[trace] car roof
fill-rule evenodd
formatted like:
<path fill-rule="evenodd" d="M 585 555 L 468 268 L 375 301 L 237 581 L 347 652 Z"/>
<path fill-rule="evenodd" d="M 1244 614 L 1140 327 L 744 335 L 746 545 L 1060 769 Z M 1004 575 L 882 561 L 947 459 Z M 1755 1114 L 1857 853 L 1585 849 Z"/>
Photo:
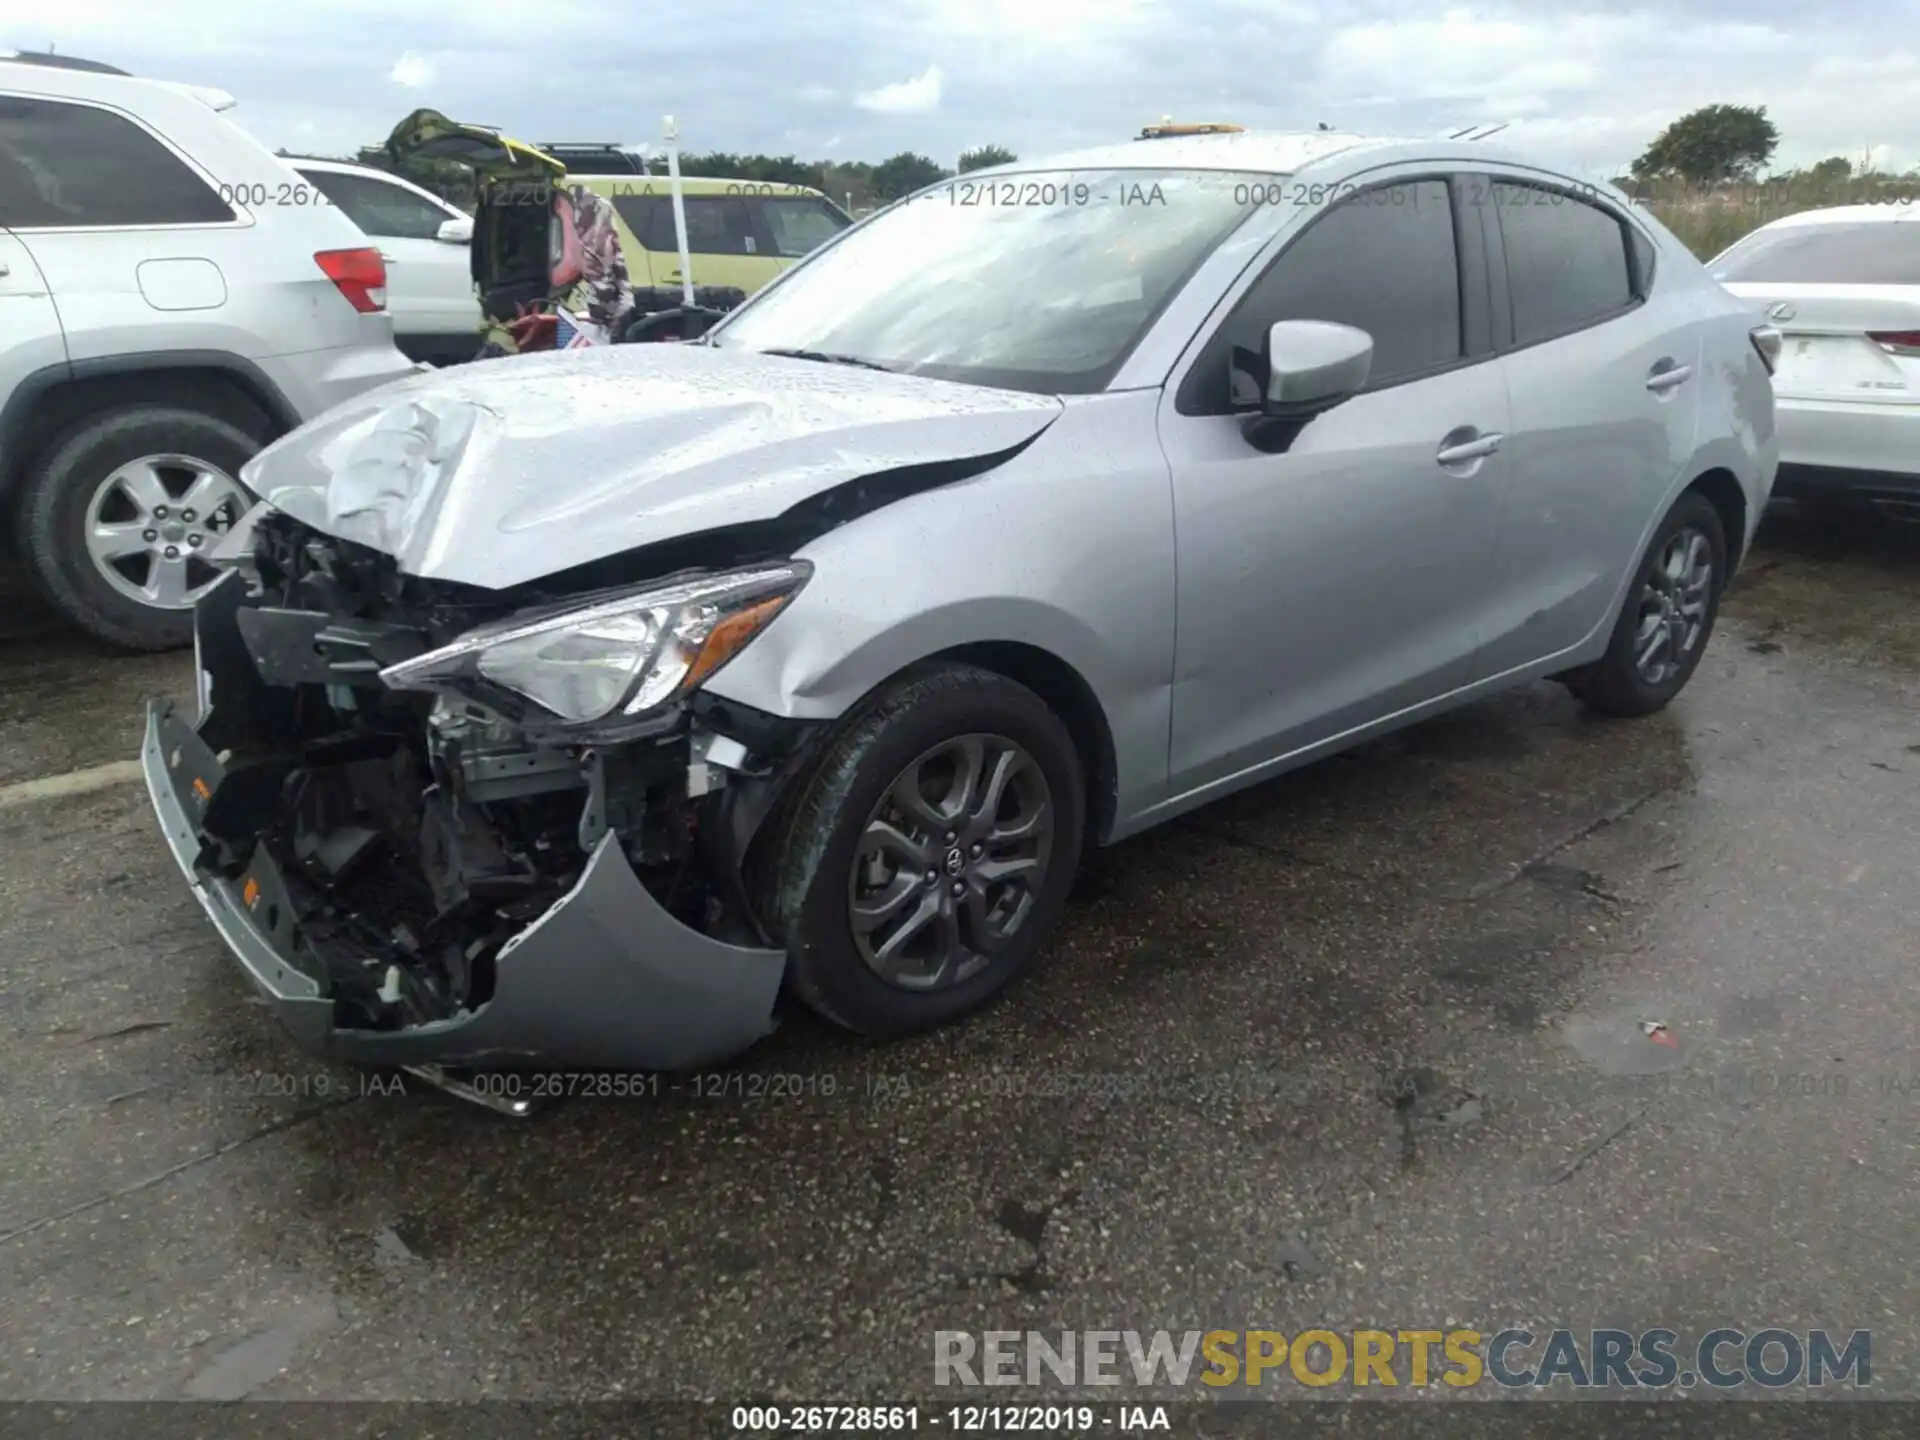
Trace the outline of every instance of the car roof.
<path fill-rule="evenodd" d="M 331 173 L 362 174 L 376 178 L 410 183 L 405 177 L 383 169 L 358 163 L 302 156 L 280 155 L 279 159 L 299 170 L 318 170 Z"/>
<path fill-rule="evenodd" d="M 1821 208 L 1799 212 L 1775 219 L 1762 228 L 1769 230 L 1809 225 L 1920 221 L 1920 204 L 1908 197 L 1895 202 L 1856 204 Z"/>
<path fill-rule="evenodd" d="M 1368 158 L 1379 163 L 1426 159 L 1457 161 L 1477 159 L 1518 165 L 1557 174 L 1570 174 L 1563 168 L 1499 147 L 1465 139 L 1376 135 L 1319 130 L 1313 131 L 1250 131 L 1134 139 L 1045 156 L 973 172 L 967 178 L 1001 173 L 1012 174 L 1039 169 L 1202 169 L 1290 175 L 1335 157 Z"/>
<path fill-rule="evenodd" d="M 30 52 L 0 49 L 0 60 L 42 67 L 111 75 L 130 76 L 131 72 L 103 62 L 50 52 Z"/>
<path fill-rule="evenodd" d="M 234 97 L 216 88 L 137 76 L 89 62 L 82 65 L 50 64 L 40 57 L 5 52 L 0 54 L 0 86 L 13 92 L 95 102 L 118 106 L 137 106 L 143 97 L 154 97 L 157 93 L 187 96 L 218 112 L 234 108 Z"/>

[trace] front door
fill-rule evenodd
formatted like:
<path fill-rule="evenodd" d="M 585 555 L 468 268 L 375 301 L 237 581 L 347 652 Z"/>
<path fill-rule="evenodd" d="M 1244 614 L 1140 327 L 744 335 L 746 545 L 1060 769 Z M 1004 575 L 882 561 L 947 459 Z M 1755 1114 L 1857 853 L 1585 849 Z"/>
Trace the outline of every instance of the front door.
<path fill-rule="evenodd" d="M 1485 342 L 1485 290 L 1477 229 L 1460 229 L 1445 178 L 1394 179 L 1355 194 L 1297 231 L 1167 391 L 1160 424 L 1175 494 L 1178 602 L 1170 768 L 1176 796 L 1219 785 L 1462 686 L 1481 633 L 1509 424 L 1505 377 Z M 1270 324 L 1297 318 L 1357 325 L 1375 339 L 1373 366 L 1366 390 L 1309 422 L 1283 453 L 1265 453 L 1248 440 L 1235 388 L 1234 346 L 1257 351 Z"/>

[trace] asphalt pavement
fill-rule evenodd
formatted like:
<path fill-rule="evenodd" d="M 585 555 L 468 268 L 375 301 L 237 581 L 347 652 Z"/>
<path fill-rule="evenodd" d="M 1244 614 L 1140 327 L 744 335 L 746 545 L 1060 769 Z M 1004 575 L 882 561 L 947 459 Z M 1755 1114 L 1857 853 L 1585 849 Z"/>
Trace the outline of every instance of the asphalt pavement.
<path fill-rule="evenodd" d="M 572 1100 L 517 1121 L 424 1087 L 306 1061 L 249 994 L 156 835 L 142 787 L 127 776 L 146 695 L 190 692 L 188 658 L 113 656 L 62 630 L 13 588 L 0 616 L 0 1399 L 896 1398 L 932 1394 L 936 1330 L 1669 1327 L 1871 1330 L 1875 1393 L 1919 1396 L 1920 933 L 1915 922 L 1920 737 L 1920 544 L 1907 534 L 1776 524 L 1730 596 L 1701 672 L 1669 711 L 1637 723 L 1601 722 L 1543 683 L 1240 795 L 1096 858 L 1045 961 L 991 1013 L 930 1037 L 870 1047 L 797 1014 L 735 1070 L 637 1097 Z"/>

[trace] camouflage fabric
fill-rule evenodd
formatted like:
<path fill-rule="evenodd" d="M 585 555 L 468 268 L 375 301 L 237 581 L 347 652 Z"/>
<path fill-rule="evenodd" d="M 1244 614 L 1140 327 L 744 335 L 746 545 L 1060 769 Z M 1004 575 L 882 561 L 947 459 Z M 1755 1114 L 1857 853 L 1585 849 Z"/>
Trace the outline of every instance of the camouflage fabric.
<path fill-rule="evenodd" d="M 571 235 L 570 251 L 577 251 L 578 274 L 541 303 L 519 307 L 519 313 L 510 321 L 483 320 L 482 344 L 477 358 L 486 359 L 553 347 L 553 313 L 561 307 L 606 329 L 609 337 L 618 335 L 633 313 L 634 297 L 610 202 L 586 188 L 576 186 L 555 192 L 554 203 Z"/>

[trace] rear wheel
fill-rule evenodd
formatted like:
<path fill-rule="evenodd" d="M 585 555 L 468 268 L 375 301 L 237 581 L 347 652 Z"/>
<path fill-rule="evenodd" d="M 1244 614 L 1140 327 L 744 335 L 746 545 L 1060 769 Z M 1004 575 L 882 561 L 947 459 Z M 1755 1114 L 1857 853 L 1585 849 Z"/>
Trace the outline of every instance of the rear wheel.
<path fill-rule="evenodd" d="M 192 606 L 219 577 L 208 556 L 250 503 L 235 477 L 261 446 L 255 438 L 221 420 L 187 409 L 155 404 L 92 416 L 55 442 L 29 477 L 21 500 L 20 528 L 25 556 L 43 592 L 64 617 L 103 640 L 128 648 L 155 650 L 184 645 L 192 640 Z"/>
<path fill-rule="evenodd" d="M 944 666 L 904 678 L 881 694 L 830 746 L 776 832 L 763 909 L 788 945 L 791 988 L 827 1019 L 872 1037 L 905 1033 L 944 1024 L 986 1004 L 1027 966 L 1059 919 L 1080 856 L 1085 802 L 1080 760 L 1064 725 L 1036 694 L 997 674 L 964 666 Z"/>
<path fill-rule="evenodd" d="M 1597 662 L 1565 677 L 1567 685 L 1591 708 L 1607 716 L 1636 717 L 1660 710 L 1678 694 L 1697 668 L 1710 638 L 1727 577 L 1727 546 L 1720 514 L 1705 496 L 1690 491 L 1679 498 L 1656 533 L 1631 586 L 1605 655 Z"/>

